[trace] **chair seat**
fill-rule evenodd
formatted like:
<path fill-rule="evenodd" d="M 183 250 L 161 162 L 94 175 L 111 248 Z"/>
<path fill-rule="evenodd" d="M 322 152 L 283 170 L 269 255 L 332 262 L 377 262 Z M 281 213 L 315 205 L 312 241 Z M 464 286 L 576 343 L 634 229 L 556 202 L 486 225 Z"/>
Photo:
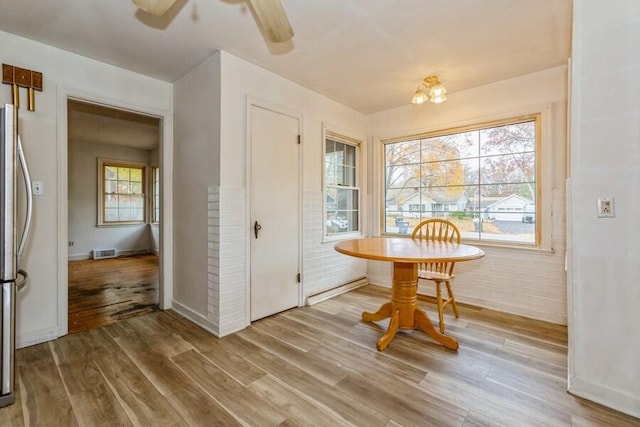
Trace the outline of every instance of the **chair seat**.
<path fill-rule="evenodd" d="M 434 272 L 426 270 L 420 270 L 418 273 L 418 277 L 422 279 L 429 280 L 443 280 L 443 281 L 452 279 L 451 278 L 449 274 L 437 272 Z"/>

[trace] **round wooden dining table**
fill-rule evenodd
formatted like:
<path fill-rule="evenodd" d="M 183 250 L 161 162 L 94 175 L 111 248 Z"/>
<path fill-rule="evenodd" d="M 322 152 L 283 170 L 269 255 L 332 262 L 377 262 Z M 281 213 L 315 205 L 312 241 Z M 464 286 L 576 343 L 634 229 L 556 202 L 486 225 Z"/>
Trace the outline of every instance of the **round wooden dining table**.
<path fill-rule="evenodd" d="M 374 313 L 368 312 L 362 312 L 362 319 L 366 321 L 376 321 L 391 318 L 387 331 L 377 342 L 377 350 L 384 350 L 391 342 L 399 328 L 406 329 L 414 329 L 419 326 L 427 335 L 447 348 L 457 350 L 458 342 L 455 338 L 442 334 L 435 328 L 425 311 L 419 308 L 417 302 L 418 264 L 428 262 L 456 262 L 474 260 L 483 257 L 484 253 L 481 249 L 471 245 L 429 240 L 420 240 L 403 237 L 375 237 L 341 241 L 334 246 L 335 250 L 343 254 L 366 259 L 393 262 L 393 273 L 391 301 L 384 304 Z"/>

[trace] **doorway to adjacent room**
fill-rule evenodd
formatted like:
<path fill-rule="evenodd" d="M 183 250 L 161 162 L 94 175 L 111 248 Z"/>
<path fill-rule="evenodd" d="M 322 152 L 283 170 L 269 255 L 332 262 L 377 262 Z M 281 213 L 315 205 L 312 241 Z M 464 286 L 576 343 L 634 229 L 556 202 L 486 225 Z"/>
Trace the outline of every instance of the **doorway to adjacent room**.
<path fill-rule="evenodd" d="M 77 100 L 68 100 L 68 236 L 69 240 L 68 263 L 68 333 L 78 332 L 157 310 L 159 301 L 160 215 L 161 188 L 160 151 L 161 122 L 159 118 Z"/>

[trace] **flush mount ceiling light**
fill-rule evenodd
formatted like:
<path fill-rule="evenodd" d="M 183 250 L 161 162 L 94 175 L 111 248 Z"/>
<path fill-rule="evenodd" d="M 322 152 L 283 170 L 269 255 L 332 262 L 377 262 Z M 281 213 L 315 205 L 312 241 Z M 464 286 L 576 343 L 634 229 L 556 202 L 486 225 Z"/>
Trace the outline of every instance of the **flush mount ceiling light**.
<path fill-rule="evenodd" d="M 423 79 L 415 93 L 412 99 L 412 104 L 421 104 L 427 101 L 438 104 L 446 101 L 447 99 L 446 95 L 447 91 L 445 87 L 440 83 L 437 76 L 428 76 Z"/>
<path fill-rule="evenodd" d="M 246 0 L 252 10 L 256 20 L 261 28 L 268 41 L 275 43 L 287 42 L 293 38 L 294 33 L 280 0 Z M 147 13 L 158 16 L 164 15 L 177 0 L 131 0 L 138 8 Z"/>

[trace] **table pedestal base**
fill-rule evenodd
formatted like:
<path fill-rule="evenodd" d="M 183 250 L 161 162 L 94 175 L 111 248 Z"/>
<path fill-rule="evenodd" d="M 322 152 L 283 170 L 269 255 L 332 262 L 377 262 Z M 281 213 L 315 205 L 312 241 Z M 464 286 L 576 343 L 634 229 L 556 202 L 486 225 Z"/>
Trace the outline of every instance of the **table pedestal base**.
<path fill-rule="evenodd" d="M 399 328 L 406 329 L 414 329 L 419 326 L 427 335 L 447 348 L 454 350 L 458 350 L 458 341 L 437 331 L 425 312 L 417 307 L 417 264 L 395 262 L 394 267 L 392 297 L 392 301 L 384 304 L 374 313 L 362 312 L 362 319 L 366 321 L 376 321 L 391 318 L 387 331 L 377 342 L 377 350 L 384 350 L 390 343 Z"/>

